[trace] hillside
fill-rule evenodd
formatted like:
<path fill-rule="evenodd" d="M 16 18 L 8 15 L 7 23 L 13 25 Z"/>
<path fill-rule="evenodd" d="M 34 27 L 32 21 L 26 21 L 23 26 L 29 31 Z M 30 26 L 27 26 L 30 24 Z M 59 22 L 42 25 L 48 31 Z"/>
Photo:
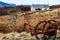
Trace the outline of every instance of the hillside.
<path fill-rule="evenodd" d="M 53 9 L 55 10 L 45 11 L 40 11 L 32 12 L 28 13 L 30 12 L 25 13 L 26 15 L 26 19 L 28 20 L 30 25 L 35 26 L 36 26 L 39 21 L 52 19 L 57 19 L 58 17 L 58 13 L 57 9 Z M 7 15 L 3 16 L 0 16 L 0 23 L 5 24 L 7 24 L 7 26 L 12 26 L 13 21 L 12 16 L 13 15 Z M 17 15 L 16 24 L 17 27 L 20 26 L 22 27 L 26 21 L 25 20 L 24 15 L 23 17 L 22 12 L 16 12 Z"/>
<path fill-rule="evenodd" d="M 22 34 L 24 34 L 24 36 L 23 37 L 21 37 L 21 33 L 14 33 L 12 32 L 13 31 L 13 27 L 14 27 L 15 31 L 22 30 L 22 28 L 24 27 L 24 24 L 25 22 L 28 22 L 25 20 L 25 17 L 22 14 L 21 10 L 20 12 L 16 12 L 14 14 L 17 14 L 16 24 L 15 24 L 15 27 L 12 24 L 13 23 L 13 18 L 12 18 L 13 16 L 12 16 L 13 14 L 9 15 L 0 16 L 0 30 L 3 30 L 4 32 L 7 32 L 7 34 L 3 34 L 2 32 L 0 36 L 0 39 L 3 39 L 6 36 L 6 38 L 5 39 L 8 38 L 10 40 L 11 39 L 11 37 L 14 37 L 12 36 L 13 33 L 15 36 L 14 38 L 16 37 L 16 39 L 19 39 L 20 38 L 21 40 L 25 40 L 24 36 L 26 37 L 26 40 L 36 40 L 36 38 L 34 36 L 31 37 L 31 35 L 29 33 L 25 33 L 25 34 L 23 33 Z M 30 25 L 34 26 L 32 27 L 33 30 L 33 27 L 35 27 L 37 25 L 38 22 L 43 20 L 57 19 L 58 20 L 59 16 L 58 16 L 58 9 L 49 10 L 49 11 L 34 11 L 34 12 L 30 12 L 30 11 L 25 13 L 23 12 L 23 14 L 25 14 L 26 18 L 27 19 Z M 27 29 L 26 32 L 29 32 L 29 25 L 28 28 L 26 28 Z M 60 36 L 58 32 L 58 34 L 57 37 L 59 37 Z M 32 39 L 28 39 L 28 37 Z M 27 34 L 28 36 L 25 35 Z M 10 33 L 11 31 L 12 33 Z M 5 27 L 5 26 L 7 26 Z M 3 28 L 5 28 L 3 29 Z M 9 33 L 8 33 L 9 32 Z M 34 38 L 34 39 L 33 39 Z"/>
<path fill-rule="evenodd" d="M 0 1 L 0 6 L 3 7 L 15 7 L 17 5 L 15 4 L 11 4 Z"/>

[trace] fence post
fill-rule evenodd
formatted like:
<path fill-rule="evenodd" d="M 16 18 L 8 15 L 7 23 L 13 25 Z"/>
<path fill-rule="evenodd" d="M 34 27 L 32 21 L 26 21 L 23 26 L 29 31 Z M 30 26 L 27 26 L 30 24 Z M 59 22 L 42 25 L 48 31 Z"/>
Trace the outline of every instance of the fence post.
<path fill-rule="evenodd" d="M 13 10 L 12 8 L 11 14 L 12 12 L 11 17 L 10 21 L 12 21 L 10 23 L 13 29 L 14 32 L 14 27 L 16 27 L 16 20 L 18 15 L 17 15 L 16 11 L 17 11 L 15 7 Z"/>
<path fill-rule="evenodd" d="M 59 11 L 60 8 L 58 8 L 58 17 L 60 20 L 60 9 Z"/>

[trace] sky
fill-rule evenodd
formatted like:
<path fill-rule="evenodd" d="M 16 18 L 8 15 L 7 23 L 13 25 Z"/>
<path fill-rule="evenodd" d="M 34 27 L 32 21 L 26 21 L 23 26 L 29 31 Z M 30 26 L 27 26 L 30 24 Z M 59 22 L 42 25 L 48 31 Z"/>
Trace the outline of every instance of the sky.
<path fill-rule="evenodd" d="M 60 0 L 0 0 L 0 1 L 8 3 L 12 3 L 18 5 L 25 4 L 29 5 L 36 4 L 44 4 L 55 5 L 60 4 Z"/>

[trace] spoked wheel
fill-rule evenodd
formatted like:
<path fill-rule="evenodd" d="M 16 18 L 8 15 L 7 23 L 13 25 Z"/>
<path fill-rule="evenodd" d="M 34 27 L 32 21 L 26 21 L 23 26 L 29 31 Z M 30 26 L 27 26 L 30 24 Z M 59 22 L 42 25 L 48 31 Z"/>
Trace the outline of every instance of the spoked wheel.
<path fill-rule="evenodd" d="M 40 39 L 38 35 L 41 34 L 43 34 L 42 29 L 44 28 L 42 27 L 43 28 L 39 28 L 40 26 L 38 25 L 43 24 L 44 24 L 45 27 L 45 25 L 47 21 L 42 21 L 40 22 L 36 25 L 35 32 L 35 37 L 39 40 Z M 44 36 L 45 36 L 46 35 L 44 35 Z M 45 37 L 44 38 L 45 40 Z"/>
<path fill-rule="evenodd" d="M 37 39 L 39 39 L 38 34 L 43 34 L 43 40 L 47 40 L 46 35 L 50 38 L 51 37 L 54 36 L 54 39 L 53 40 L 55 40 L 56 37 L 56 33 L 57 33 L 57 25 L 56 24 L 54 24 L 56 21 L 55 20 L 42 21 L 42 22 L 40 22 L 37 25 L 35 29 L 35 31 L 36 32 L 35 35 Z M 41 28 L 39 28 L 40 26 L 39 25 L 43 23 L 43 26 L 42 29 Z M 47 23 L 50 24 L 47 28 L 46 28 Z M 52 25 L 51 27 L 50 25 Z M 44 30 L 46 28 L 46 30 Z M 50 33 L 52 33 L 51 35 Z M 48 31 L 51 30 L 51 31 Z M 51 32 L 49 33 L 49 32 Z M 54 34 L 52 35 L 52 34 Z M 41 32 L 40 32 L 41 31 Z"/>
<path fill-rule="evenodd" d="M 50 32 L 51 31 L 53 35 L 50 36 L 54 36 L 53 40 L 56 40 L 57 29 L 58 27 L 56 23 L 58 21 L 53 20 L 49 20 L 48 23 L 52 25 L 52 28 L 50 28 L 51 29 Z M 53 22 L 55 23 L 52 23 Z M 49 27 L 48 29 L 49 30 Z"/>

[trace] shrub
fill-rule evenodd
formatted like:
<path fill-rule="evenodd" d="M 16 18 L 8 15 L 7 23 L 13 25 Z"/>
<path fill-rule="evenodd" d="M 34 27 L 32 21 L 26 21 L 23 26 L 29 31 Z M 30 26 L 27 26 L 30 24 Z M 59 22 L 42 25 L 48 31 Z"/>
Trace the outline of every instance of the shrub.
<path fill-rule="evenodd" d="M 8 13 L 6 10 L 2 9 L 0 9 L 0 16 L 7 15 Z"/>

